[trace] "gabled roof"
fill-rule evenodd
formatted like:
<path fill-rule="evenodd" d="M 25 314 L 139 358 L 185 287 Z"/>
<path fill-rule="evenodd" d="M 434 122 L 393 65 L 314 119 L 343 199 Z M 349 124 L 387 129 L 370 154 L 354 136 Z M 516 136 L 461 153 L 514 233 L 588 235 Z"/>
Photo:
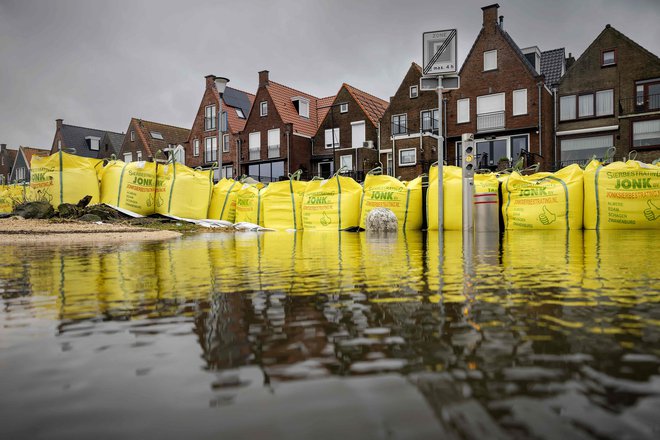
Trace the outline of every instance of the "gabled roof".
<path fill-rule="evenodd" d="M 389 104 L 387 101 L 383 100 L 356 88 L 345 83 L 341 86 L 347 90 L 362 109 L 374 126 L 378 126 L 378 122 L 385 112 Z"/>
<path fill-rule="evenodd" d="M 110 132 L 106 130 L 102 130 L 84 127 L 75 126 L 66 124 L 62 124 L 61 131 L 64 148 L 75 148 L 75 154 L 79 156 L 95 158 L 98 157 L 99 151 L 90 149 L 87 145 L 86 138 L 90 136 L 102 139 L 106 133 L 112 133 L 117 135 L 121 135 L 120 133 Z"/>
<path fill-rule="evenodd" d="M 158 150 L 163 150 L 170 145 L 183 145 L 188 139 L 191 131 L 188 129 L 150 121 L 143 120 L 136 118 L 132 118 L 131 126 L 136 128 L 138 136 L 142 139 L 144 145 L 148 156 L 153 157 Z M 152 133 L 160 133 L 163 139 L 156 139 Z"/>
<path fill-rule="evenodd" d="M 8 158 L 9 160 L 7 161 L 11 164 L 13 164 L 15 161 L 18 151 L 18 150 L 9 149 L 9 148 L 5 150 L 7 152 Z"/>
<path fill-rule="evenodd" d="M 109 142 L 112 147 L 114 154 L 119 154 L 125 135 L 123 134 L 116 133 L 110 132 L 106 132 L 105 135 L 107 138 Z M 101 142 L 104 142 L 103 138 Z"/>
<path fill-rule="evenodd" d="M 274 103 L 278 113 L 283 122 L 292 124 L 294 132 L 310 137 L 314 136 L 321 121 L 319 114 L 327 115 L 327 108 L 324 113 L 319 107 L 323 107 L 330 104 L 325 103 L 334 101 L 334 96 L 320 99 L 311 95 L 278 83 L 271 81 L 265 86 Z M 293 103 L 292 99 L 297 97 L 306 98 L 309 102 L 309 118 L 305 118 L 299 115 Z"/>
<path fill-rule="evenodd" d="M 29 170 L 31 166 L 31 160 L 34 155 L 41 156 L 46 156 L 50 155 L 50 150 L 33 147 L 28 147 L 20 146 L 18 151 L 23 157 L 27 166 Z M 17 154 L 16 159 L 19 158 Z"/>
<path fill-rule="evenodd" d="M 319 98 L 317 107 L 318 113 L 318 120 L 319 126 L 325 118 L 329 111 L 333 102 L 337 96 L 327 96 L 329 97 Z"/>
<path fill-rule="evenodd" d="M 545 77 L 546 85 L 553 86 L 558 84 L 565 69 L 565 48 L 559 48 L 557 49 L 545 51 L 541 53 L 541 72 Z"/>
<path fill-rule="evenodd" d="M 228 131 L 232 133 L 237 133 L 243 130 L 255 99 L 255 95 L 230 87 L 226 87 L 223 97 L 223 112 L 227 112 L 228 124 Z M 241 110 L 245 118 L 239 118 L 236 108 Z"/>

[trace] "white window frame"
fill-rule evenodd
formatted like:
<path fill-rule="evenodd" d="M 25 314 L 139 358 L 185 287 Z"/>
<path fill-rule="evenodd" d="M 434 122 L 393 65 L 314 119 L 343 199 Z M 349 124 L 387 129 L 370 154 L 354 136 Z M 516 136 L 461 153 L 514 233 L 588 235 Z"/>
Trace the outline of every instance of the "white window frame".
<path fill-rule="evenodd" d="M 193 140 L 193 156 L 198 157 L 200 153 L 200 140 L 196 138 L 196 139 Z"/>
<path fill-rule="evenodd" d="M 359 148 L 363 147 L 363 143 L 366 142 L 366 120 L 362 120 L 358 121 L 351 122 L 351 142 L 353 148 Z M 362 127 L 361 137 L 359 132 L 357 132 L 358 136 L 356 141 L 356 127 L 360 126 Z"/>
<path fill-rule="evenodd" d="M 470 98 L 465 98 L 463 99 L 458 99 L 457 102 L 457 123 L 466 123 L 470 122 Z M 461 104 L 467 104 L 467 107 L 464 114 L 462 114 L 461 109 Z"/>
<path fill-rule="evenodd" d="M 206 163 L 217 162 L 217 136 L 210 136 L 205 138 L 205 147 L 204 162 Z M 206 151 L 211 151 L 210 156 L 210 160 Z M 207 147 L 210 142 L 210 150 Z"/>
<path fill-rule="evenodd" d="M 405 121 L 405 129 L 403 132 L 399 132 L 395 133 L 393 129 L 392 131 L 392 136 L 399 136 L 408 134 L 407 115 L 407 113 L 401 113 L 403 114 L 398 114 L 392 115 L 391 124 L 392 129 L 394 125 L 394 119 L 397 118 L 400 122 L 401 120 L 401 116 L 403 116 Z M 400 128 L 402 124 L 399 124 Z"/>
<path fill-rule="evenodd" d="M 275 129 L 269 129 L 267 135 L 268 151 L 268 158 L 276 158 L 280 157 L 280 143 L 281 137 L 279 128 Z"/>
<path fill-rule="evenodd" d="M 136 161 L 142 161 L 142 151 L 137 151 L 136 154 Z"/>
<path fill-rule="evenodd" d="M 506 108 L 506 101 L 505 92 L 495 93 L 486 95 L 482 95 L 477 97 L 477 115 L 499 112 L 504 112 Z M 497 96 L 501 96 L 501 101 L 502 105 L 501 109 L 490 111 L 480 111 L 480 100 L 484 101 L 483 100 L 491 98 L 495 98 Z"/>
<path fill-rule="evenodd" d="M 84 139 L 89 140 L 90 149 L 95 151 L 99 151 L 100 147 L 100 142 L 101 138 L 100 137 L 92 136 L 88 136 Z"/>
<path fill-rule="evenodd" d="M 340 106 L 340 113 L 347 113 L 348 111 L 348 103 L 341 103 Z"/>
<path fill-rule="evenodd" d="M 341 155 L 340 158 L 340 168 L 342 168 L 347 158 L 350 163 L 350 166 L 347 166 L 347 168 L 351 171 L 353 171 L 353 155 L 351 154 L 347 154 L 349 155 Z"/>
<path fill-rule="evenodd" d="M 309 100 L 302 98 L 297 98 L 298 104 L 298 112 L 299 116 L 306 118 L 309 118 Z"/>
<path fill-rule="evenodd" d="M 243 111 L 239 108 L 235 108 L 235 111 L 237 115 L 240 119 L 246 119 L 246 117 Z"/>
<path fill-rule="evenodd" d="M 268 112 L 268 102 L 266 101 L 261 101 L 260 104 L 260 117 L 267 116 Z"/>
<path fill-rule="evenodd" d="M 412 99 L 418 98 L 419 94 L 419 89 L 417 85 L 413 85 L 409 87 L 409 97 Z"/>
<path fill-rule="evenodd" d="M 332 132 L 334 129 L 334 148 L 339 148 L 340 144 L 340 131 L 338 127 L 333 129 L 327 129 L 324 131 L 325 149 L 333 149 L 333 143 Z"/>
<path fill-rule="evenodd" d="M 128 152 L 123 154 L 125 163 L 129 163 L 132 162 L 132 152 Z"/>
<path fill-rule="evenodd" d="M 249 134 L 249 141 L 248 145 L 249 155 L 249 160 L 260 160 L 261 142 L 261 134 L 258 130 L 257 132 L 253 132 Z"/>
<path fill-rule="evenodd" d="M 222 173 L 224 178 L 232 178 L 233 176 L 233 165 L 225 165 L 227 166 L 223 166 L 223 171 Z"/>
<path fill-rule="evenodd" d="M 222 152 L 224 153 L 228 153 L 230 152 L 229 141 L 229 134 L 223 134 L 223 139 Z"/>
<path fill-rule="evenodd" d="M 496 49 L 494 50 L 484 51 L 483 54 L 483 71 L 487 71 L 496 70 L 497 68 L 497 51 Z M 494 56 L 494 59 L 488 57 L 493 56 Z"/>
<path fill-rule="evenodd" d="M 519 89 L 513 91 L 512 96 L 512 102 L 513 100 L 512 106 L 513 116 L 523 115 L 527 115 L 527 89 Z"/>
<path fill-rule="evenodd" d="M 204 121 L 204 131 L 209 131 L 217 129 L 217 113 L 216 106 L 213 104 L 205 106 Z M 210 121 L 210 125 L 206 123 Z"/>
<path fill-rule="evenodd" d="M 135 141 L 135 132 L 136 131 L 132 130 L 130 132 L 130 141 Z M 60 144 L 60 149 L 61 147 L 61 142 Z"/>
<path fill-rule="evenodd" d="M 415 148 L 407 148 L 405 149 L 400 149 L 398 152 L 398 166 L 400 167 L 415 166 L 417 163 L 417 149 Z M 402 163 L 401 158 L 402 158 L 402 154 L 403 152 L 407 152 L 409 151 L 413 151 L 414 153 L 414 158 L 415 158 L 413 163 Z"/>

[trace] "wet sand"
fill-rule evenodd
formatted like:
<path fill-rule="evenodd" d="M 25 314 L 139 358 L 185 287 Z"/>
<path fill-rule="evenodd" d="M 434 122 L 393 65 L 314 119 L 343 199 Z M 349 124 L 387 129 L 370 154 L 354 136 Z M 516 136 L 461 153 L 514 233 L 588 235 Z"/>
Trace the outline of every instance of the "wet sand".
<path fill-rule="evenodd" d="M 67 222 L 51 222 L 47 220 L 0 219 L 0 244 L 7 243 L 77 243 L 100 242 L 121 242 L 166 240 L 182 236 L 179 232 L 163 230 L 154 230 L 126 225 L 102 223 L 101 224 L 75 221 Z"/>

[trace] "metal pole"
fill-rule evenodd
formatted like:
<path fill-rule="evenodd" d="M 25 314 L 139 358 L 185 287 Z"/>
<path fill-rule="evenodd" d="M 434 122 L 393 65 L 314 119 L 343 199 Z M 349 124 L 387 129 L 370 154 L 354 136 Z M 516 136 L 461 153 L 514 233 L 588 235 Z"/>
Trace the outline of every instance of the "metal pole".
<path fill-rule="evenodd" d="M 223 176 L 222 175 L 223 171 L 222 167 L 223 162 L 222 157 L 222 94 L 219 94 L 219 100 L 218 123 L 217 148 L 217 152 L 218 158 L 217 158 L 219 169 L 218 180 L 221 180 Z"/>
<path fill-rule="evenodd" d="M 442 77 L 439 75 L 437 88 L 438 98 L 438 145 L 437 149 L 438 155 L 438 228 L 439 234 L 442 234 L 444 227 L 444 204 L 443 181 L 444 144 L 443 128 L 442 121 Z"/>
<path fill-rule="evenodd" d="M 334 119 L 333 106 L 331 106 L 330 111 L 331 116 L 332 134 L 332 140 L 333 160 L 332 165 L 333 163 L 333 169 L 331 175 L 332 176 L 336 171 L 336 157 L 335 146 Z"/>

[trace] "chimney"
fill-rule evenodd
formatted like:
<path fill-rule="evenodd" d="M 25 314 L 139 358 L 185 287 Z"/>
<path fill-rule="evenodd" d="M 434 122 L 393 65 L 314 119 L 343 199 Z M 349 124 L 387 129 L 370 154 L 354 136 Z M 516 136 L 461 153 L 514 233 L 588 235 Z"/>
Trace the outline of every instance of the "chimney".
<path fill-rule="evenodd" d="M 259 87 L 268 85 L 269 81 L 269 71 L 267 70 L 263 70 L 258 73 L 259 75 Z"/>
<path fill-rule="evenodd" d="M 499 22 L 500 28 L 504 29 L 503 28 L 503 23 L 504 17 L 505 16 L 501 15 L 499 17 Z"/>
<path fill-rule="evenodd" d="M 205 76 L 206 82 L 206 89 L 214 87 L 214 85 L 215 75 L 207 75 Z"/>
<path fill-rule="evenodd" d="M 488 6 L 482 7 L 483 15 L 483 27 L 486 28 L 497 25 L 498 21 L 498 12 L 499 4 L 495 3 Z"/>
<path fill-rule="evenodd" d="M 62 128 L 63 120 L 64 119 L 56 119 L 56 127 L 58 130 Z"/>
<path fill-rule="evenodd" d="M 0 144 L 0 153 L 4 153 L 6 150 L 6 144 Z"/>

